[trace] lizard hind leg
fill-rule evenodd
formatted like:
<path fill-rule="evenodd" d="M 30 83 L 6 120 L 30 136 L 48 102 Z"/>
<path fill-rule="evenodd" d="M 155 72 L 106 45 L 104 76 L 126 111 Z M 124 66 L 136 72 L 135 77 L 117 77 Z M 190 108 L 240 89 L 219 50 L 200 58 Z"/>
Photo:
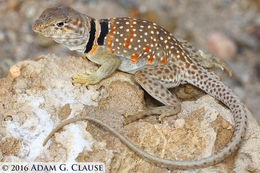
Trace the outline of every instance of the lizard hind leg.
<path fill-rule="evenodd" d="M 128 112 L 125 114 L 126 118 L 124 122 L 125 125 L 149 115 L 159 114 L 159 120 L 160 122 L 163 118 L 168 116 L 177 114 L 181 109 L 180 103 L 175 94 L 171 93 L 167 88 L 171 88 L 179 85 L 179 84 L 176 77 L 176 80 L 173 80 L 173 74 L 176 74 L 176 70 L 174 73 L 170 67 L 163 65 L 160 65 L 156 66 L 150 66 L 143 68 L 145 69 L 140 70 L 135 73 L 135 79 L 142 87 L 147 93 L 157 100 L 164 104 L 164 106 L 154 107 L 147 107 L 146 109 L 137 111 L 135 112 Z"/>

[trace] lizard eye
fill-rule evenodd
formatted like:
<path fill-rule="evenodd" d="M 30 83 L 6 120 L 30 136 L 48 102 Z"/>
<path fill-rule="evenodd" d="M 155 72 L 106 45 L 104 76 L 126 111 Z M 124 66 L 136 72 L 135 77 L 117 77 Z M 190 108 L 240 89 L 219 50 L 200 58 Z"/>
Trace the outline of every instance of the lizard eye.
<path fill-rule="evenodd" d="M 64 24 L 64 22 L 60 22 L 56 24 L 58 27 L 62 27 Z"/>

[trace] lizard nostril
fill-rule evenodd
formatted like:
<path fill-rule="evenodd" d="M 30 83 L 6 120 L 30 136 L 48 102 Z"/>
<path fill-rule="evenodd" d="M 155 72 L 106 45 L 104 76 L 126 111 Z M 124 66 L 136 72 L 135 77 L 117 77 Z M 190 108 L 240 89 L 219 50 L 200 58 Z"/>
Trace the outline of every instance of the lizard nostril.
<path fill-rule="evenodd" d="M 42 28 L 43 26 L 43 24 L 38 24 L 40 23 L 36 21 L 32 27 L 33 31 L 36 31 Z"/>

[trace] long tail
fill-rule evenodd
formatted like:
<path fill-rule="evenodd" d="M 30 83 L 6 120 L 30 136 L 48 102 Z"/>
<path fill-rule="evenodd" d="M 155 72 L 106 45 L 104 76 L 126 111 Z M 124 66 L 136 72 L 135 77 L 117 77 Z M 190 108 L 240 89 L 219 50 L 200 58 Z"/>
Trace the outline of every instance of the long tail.
<path fill-rule="evenodd" d="M 208 71 L 203 74 L 197 76 L 204 75 L 203 80 L 191 79 L 186 81 L 200 88 L 209 94 L 215 97 L 221 101 L 230 108 L 234 116 L 235 126 L 234 130 L 234 134 L 231 140 L 222 150 L 215 154 L 209 157 L 204 158 L 199 160 L 187 161 L 177 161 L 160 158 L 150 154 L 138 148 L 125 137 L 118 132 L 113 128 L 98 120 L 87 116 L 83 117 L 69 119 L 63 122 L 52 131 L 44 141 L 43 147 L 51 137 L 56 132 L 64 126 L 71 123 L 78 121 L 86 120 L 94 122 L 104 127 L 120 139 L 123 143 L 140 156 L 145 158 L 151 162 L 155 163 L 161 167 L 184 169 L 204 167 L 208 166 L 213 165 L 223 160 L 228 156 L 234 151 L 238 149 L 239 145 L 241 142 L 246 130 L 247 118 L 244 107 L 237 97 L 233 94 L 231 90 L 227 87 L 212 74 L 212 77 Z M 195 81 L 203 81 L 201 83 Z"/>
<path fill-rule="evenodd" d="M 199 164 L 204 166 L 211 165 L 215 164 L 223 160 L 228 156 L 234 151 L 238 149 L 241 143 L 246 131 L 247 123 L 247 116 L 246 111 L 244 105 L 240 101 L 238 97 L 233 93 L 231 89 L 227 87 L 224 83 L 220 81 L 214 73 L 210 72 L 203 68 L 200 68 L 196 73 L 188 78 L 187 82 L 203 90 L 210 95 L 214 97 L 226 105 L 232 112 L 235 124 L 234 127 L 234 133 L 232 138 L 230 142 L 220 151 L 216 154 L 206 158 L 196 161 L 198 165 Z"/>

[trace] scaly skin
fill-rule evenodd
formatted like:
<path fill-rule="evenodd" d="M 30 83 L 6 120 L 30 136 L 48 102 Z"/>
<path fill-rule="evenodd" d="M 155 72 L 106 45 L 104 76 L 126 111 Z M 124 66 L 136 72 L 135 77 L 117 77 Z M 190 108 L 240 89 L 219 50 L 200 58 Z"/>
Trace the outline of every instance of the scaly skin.
<path fill-rule="evenodd" d="M 247 118 L 243 104 L 239 101 L 238 97 L 234 95 L 232 91 L 221 82 L 215 74 L 207 70 L 204 66 L 200 64 L 196 55 L 203 57 L 206 56 L 203 52 L 195 51 L 182 41 L 178 41 L 173 35 L 158 25 L 144 20 L 129 18 L 114 18 L 97 20 L 76 11 L 69 7 L 55 7 L 46 9 L 35 23 L 32 29 L 37 33 L 53 39 L 57 42 L 63 44 L 70 49 L 85 53 L 88 59 L 102 66 L 94 73 L 72 75 L 73 83 L 82 83 L 88 85 L 95 84 L 108 77 L 117 69 L 134 74 L 136 81 L 153 97 L 164 104 L 165 106 L 147 109 L 133 113 L 141 117 L 147 114 L 160 114 L 163 116 L 174 115 L 180 111 L 180 103 L 174 94 L 170 93 L 168 89 L 182 84 L 189 83 L 203 90 L 225 104 L 233 112 L 235 124 L 234 134 L 230 142 L 219 152 L 211 156 L 199 160 L 189 161 L 178 161 L 163 159 L 149 154 L 137 148 L 127 139 L 110 127 L 99 121 L 89 117 L 71 119 L 64 122 L 59 128 L 68 123 L 84 119 L 96 122 L 105 127 L 115 135 L 125 144 L 139 155 L 146 158 L 150 161 L 164 167 L 184 169 L 211 166 L 223 160 L 239 147 L 246 130 Z M 53 133 L 57 130 L 56 128 Z"/>

